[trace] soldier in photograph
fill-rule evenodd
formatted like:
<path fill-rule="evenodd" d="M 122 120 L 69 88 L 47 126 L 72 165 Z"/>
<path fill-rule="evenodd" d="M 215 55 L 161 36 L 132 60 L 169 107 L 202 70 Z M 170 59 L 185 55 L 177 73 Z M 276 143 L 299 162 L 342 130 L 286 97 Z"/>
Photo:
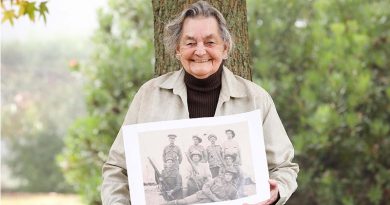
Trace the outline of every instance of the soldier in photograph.
<path fill-rule="evenodd" d="M 178 200 L 171 201 L 167 203 L 162 203 L 165 205 L 184 205 L 196 203 L 203 203 L 218 202 L 232 200 L 237 199 L 237 189 L 234 183 L 235 179 L 237 176 L 237 170 L 233 168 L 227 168 L 223 176 L 219 176 L 211 180 L 205 184 L 201 190 L 193 194 L 182 199 Z"/>
<path fill-rule="evenodd" d="M 202 189 L 204 183 L 210 180 L 212 176 L 209 168 L 207 163 L 201 163 L 202 158 L 202 154 L 198 150 L 194 150 L 190 153 L 190 157 L 189 158 L 187 154 L 188 163 L 189 162 L 191 166 L 188 167 L 186 171 L 187 187 L 187 191 L 186 196 L 191 195 L 196 192 Z"/>
<path fill-rule="evenodd" d="M 209 142 L 210 140 L 210 145 L 206 147 L 207 157 L 207 162 L 209 163 L 209 167 L 213 178 L 217 177 L 220 171 L 220 168 L 223 167 L 222 148 L 220 145 L 216 145 L 215 143 L 217 139 L 217 136 L 213 134 L 210 134 L 208 137 Z"/>
<path fill-rule="evenodd" d="M 162 157 L 164 162 L 168 159 L 166 158 L 172 158 L 174 163 L 174 167 L 178 169 L 179 169 L 179 164 L 181 164 L 182 160 L 182 154 L 180 148 L 176 145 L 175 144 L 175 140 L 177 136 L 173 134 L 169 134 L 168 136 L 170 143 L 169 145 L 168 145 L 164 148 Z"/>
<path fill-rule="evenodd" d="M 193 141 L 193 145 L 190 146 L 188 150 L 188 153 L 192 153 L 195 150 L 199 151 L 202 155 L 202 159 L 201 161 L 202 163 L 206 163 L 207 158 L 207 154 L 205 149 L 204 148 L 200 143 L 202 143 L 202 138 L 198 137 L 200 136 L 195 135 L 192 137 Z"/>
<path fill-rule="evenodd" d="M 222 176 L 226 173 L 226 170 L 231 169 L 235 169 L 237 172 L 237 176 L 234 180 L 233 182 L 234 184 L 237 188 L 238 192 L 237 191 L 238 198 L 245 197 L 244 191 L 244 187 L 245 179 L 243 172 L 239 165 L 234 163 L 234 162 L 236 159 L 236 155 L 226 154 L 224 160 L 225 160 L 224 167 L 221 168 L 220 171 L 219 175 Z"/>
<path fill-rule="evenodd" d="M 229 129 L 225 131 L 227 138 L 227 140 L 223 142 L 222 146 L 223 150 L 223 155 L 229 154 L 231 155 L 235 155 L 236 157 L 235 161 L 233 162 L 236 164 L 241 165 L 241 153 L 240 148 L 238 142 L 234 140 L 235 134 L 235 133 L 233 130 Z"/>
<path fill-rule="evenodd" d="M 183 191 L 182 186 L 182 177 L 179 172 L 177 168 L 175 168 L 174 159 L 171 157 L 167 157 L 165 163 L 165 167 L 162 171 L 161 176 L 159 180 L 160 180 L 162 194 L 165 200 L 170 201 L 177 199 L 181 199 L 183 197 L 182 195 Z"/>

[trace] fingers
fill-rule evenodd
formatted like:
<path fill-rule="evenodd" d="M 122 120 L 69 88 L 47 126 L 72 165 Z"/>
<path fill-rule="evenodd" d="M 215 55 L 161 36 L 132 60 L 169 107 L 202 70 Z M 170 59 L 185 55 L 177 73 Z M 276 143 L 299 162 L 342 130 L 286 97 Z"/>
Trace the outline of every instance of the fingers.
<path fill-rule="evenodd" d="M 271 194 L 270 192 L 271 196 L 269 200 L 270 201 L 270 205 L 271 204 L 277 200 L 278 198 L 278 194 L 279 192 L 277 182 L 278 181 L 270 179 L 269 181 L 270 185 L 270 190 Z"/>
<path fill-rule="evenodd" d="M 272 189 L 273 187 L 277 187 L 277 181 L 272 179 L 270 179 L 268 180 L 270 184 L 270 188 Z"/>
<path fill-rule="evenodd" d="M 270 189 L 270 198 L 267 200 L 259 203 L 253 204 L 248 204 L 246 203 L 242 205 L 269 205 L 273 203 L 277 200 L 279 191 L 278 192 L 278 188 L 277 181 L 272 179 L 269 179 Z"/>

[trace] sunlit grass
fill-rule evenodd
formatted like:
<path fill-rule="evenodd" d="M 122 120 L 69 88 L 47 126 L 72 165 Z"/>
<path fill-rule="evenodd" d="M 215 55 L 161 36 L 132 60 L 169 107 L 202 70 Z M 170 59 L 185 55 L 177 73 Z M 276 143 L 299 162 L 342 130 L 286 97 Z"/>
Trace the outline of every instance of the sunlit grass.
<path fill-rule="evenodd" d="M 52 193 L 2 193 L 1 200 L 1 204 L 4 205 L 82 205 L 81 201 L 79 196 L 75 195 L 64 194 Z"/>

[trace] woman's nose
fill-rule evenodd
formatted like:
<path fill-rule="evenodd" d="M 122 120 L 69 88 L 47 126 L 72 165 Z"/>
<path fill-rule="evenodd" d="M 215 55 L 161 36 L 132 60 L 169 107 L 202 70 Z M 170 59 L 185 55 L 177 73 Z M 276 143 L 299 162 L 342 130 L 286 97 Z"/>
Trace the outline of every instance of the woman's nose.
<path fill-rule="evenodd" d="M 203 43 L 198 43 L 200 44 L 197 44 L 195 52 L 196 55 L 201 56 L 205 54 L 206 53 L 205 46 L 204 47 Z"/>

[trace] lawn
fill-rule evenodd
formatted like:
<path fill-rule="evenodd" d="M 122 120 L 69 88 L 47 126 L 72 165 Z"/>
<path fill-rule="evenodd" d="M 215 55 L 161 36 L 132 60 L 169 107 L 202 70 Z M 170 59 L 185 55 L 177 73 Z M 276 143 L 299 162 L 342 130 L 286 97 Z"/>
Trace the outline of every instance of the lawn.
<path fill-rule="evenodd" d="M 1 204 L 4 205 L 82 205 L 81 201 L 79 196 L 70 194 L 47 193 L 2 193 L 1 200 Z"/>

